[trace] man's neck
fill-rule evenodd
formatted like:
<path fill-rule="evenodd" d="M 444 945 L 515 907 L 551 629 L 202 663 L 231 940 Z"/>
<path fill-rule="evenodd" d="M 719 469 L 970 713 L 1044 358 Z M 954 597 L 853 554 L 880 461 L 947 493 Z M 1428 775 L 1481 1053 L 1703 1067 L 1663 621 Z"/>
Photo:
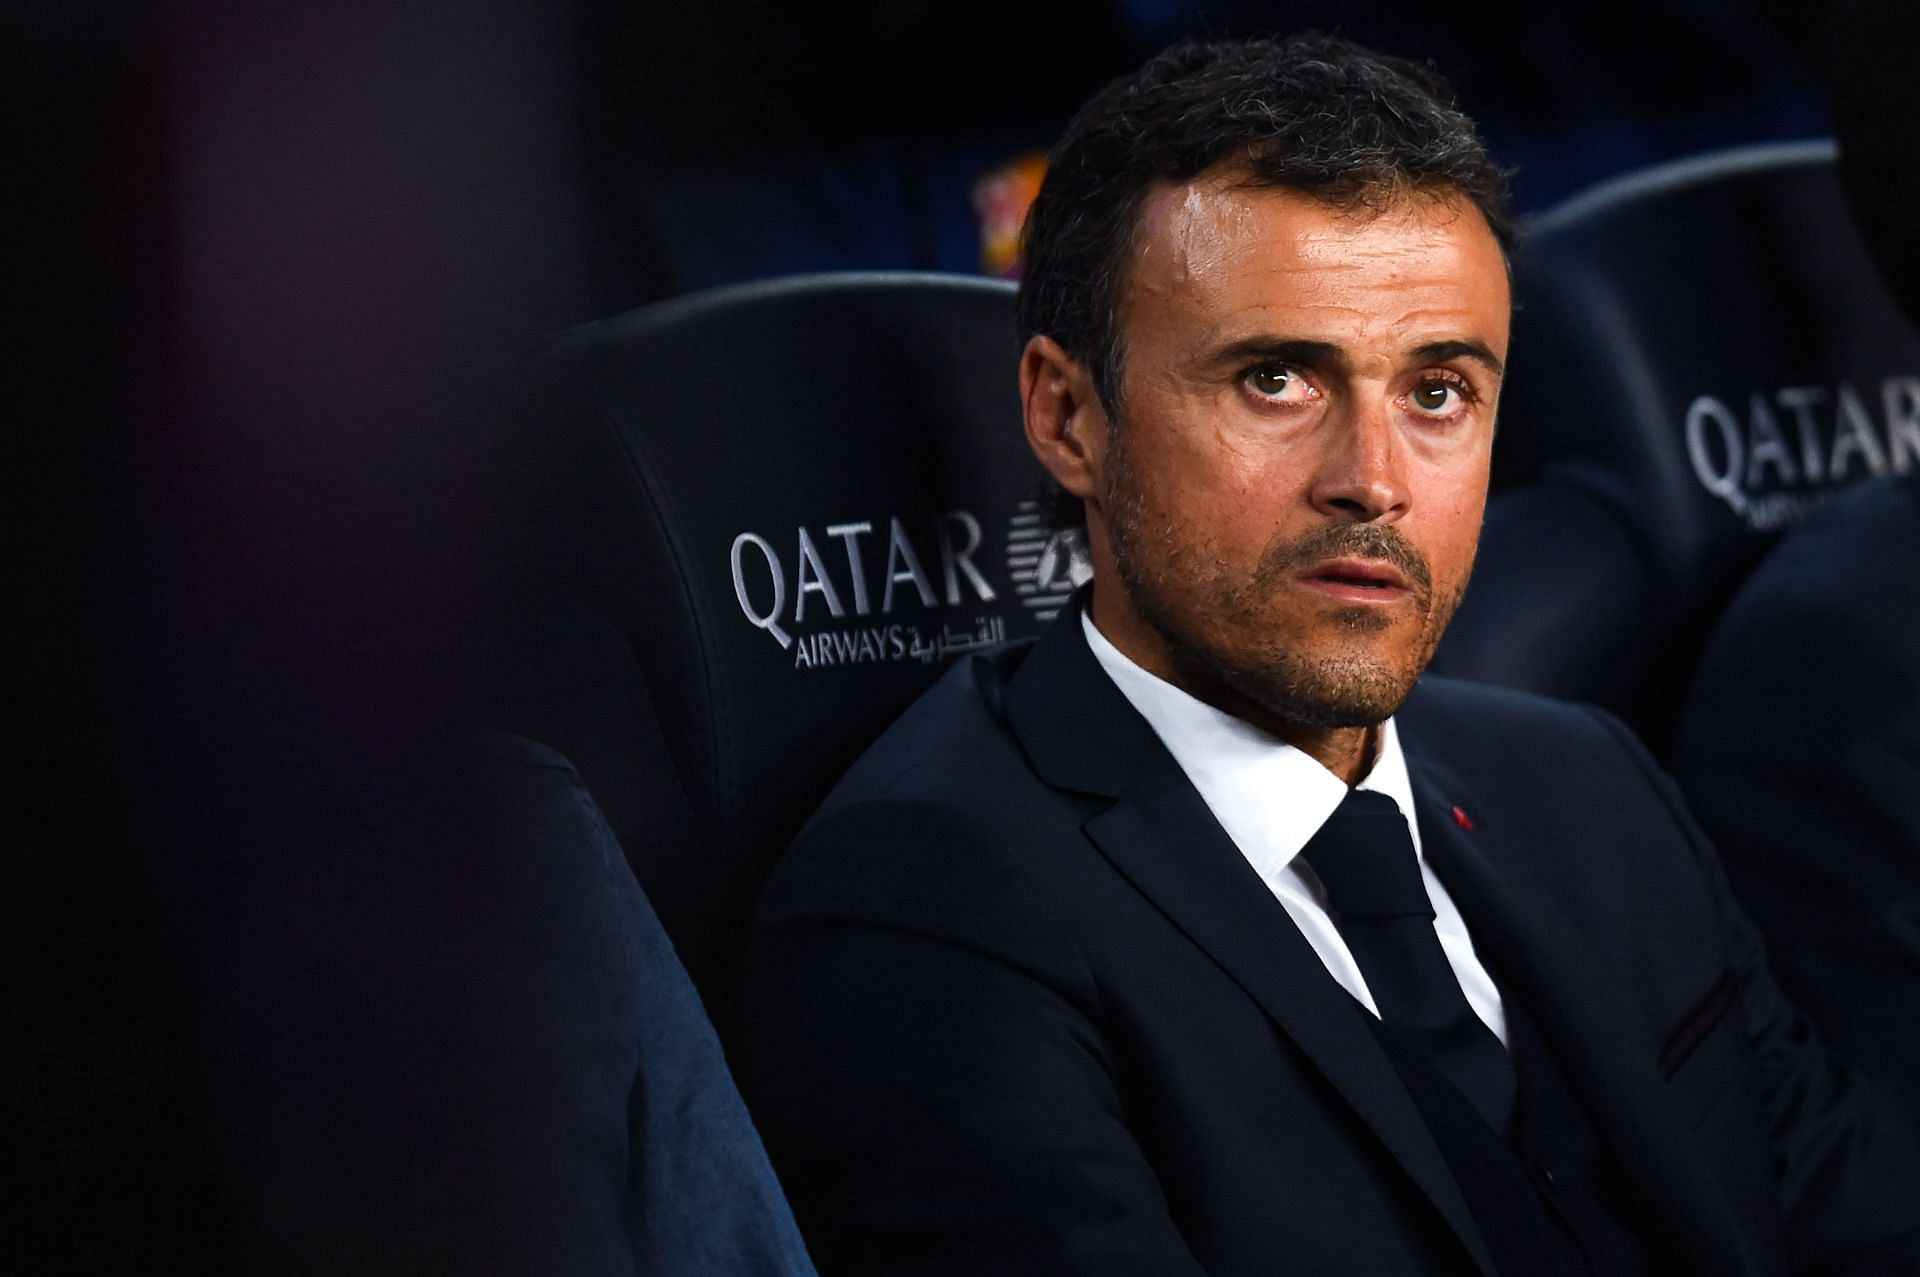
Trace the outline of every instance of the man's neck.
<path fill-rule="evenodd" d="M 1097 588 L 1090 618 L 1103 636 L 1132 663 L 1198 700 L 1255 727 L 1280 742 L 1301 750 L 1352 788 L 1367 775 L 1377 755 L 1380 726 L 1322 727 L 1293 720 L 1255 701 L 1217 679 L 1183 667 L 1157 635 L 1145 633 L 1145 624 L 1130 610 L 1126 617 L 1102 618 Z"/>
<path fill-rule="evenodd" d="M 1156 670 L 1152 671 L 1202 701 L 1247 722 L 1276 739 L 1307 754 L 1350 787 L 1356 786 L 1369 772 L 1377 755 L 1380 730 L 1378 725 L 1327 728 L 1303 724 L 1275 713 L 1226 687 L 1214 689 L 1194 685 L 1194 680 L 1171 677 Z"/>

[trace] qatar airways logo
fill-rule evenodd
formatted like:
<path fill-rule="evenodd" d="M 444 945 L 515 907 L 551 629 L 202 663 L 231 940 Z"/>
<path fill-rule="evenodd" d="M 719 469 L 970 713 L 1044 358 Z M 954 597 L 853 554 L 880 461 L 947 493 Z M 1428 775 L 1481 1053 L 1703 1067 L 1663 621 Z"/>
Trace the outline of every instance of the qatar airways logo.
<path fill-rule="evenodd" d="M 1040 498 L 1021 500 L 1009 521 L 1006 560 L 1016 595 L 1038 623 L 1052 621 L 1077 588 L 1092 578 L 1093 572 L 1083 526 L 1054 527 Z"/>
<path fill-rule="evenodd" d="M 1694 399 L 1685 413 L 1684 432 L 1689 461 L 1701 486 L 1724 503 L 1753 531 L 1773 531 L 1792 523 L 1842 485 L 1866 477 L 1911 471 L 1920 460 L 1920 376 L 1895 376 L 1865 387 L 1843 382 L 1834 387 L 1811 385 L 1752 391 L 1742 405 L 1704 394 Z"/>
<path fill-rule="evenodd" d="M 731 541 L 730 564 L 734 593 L 743 617 L 793 656 L 794 669 L 811 669 L 911 660 L 929 663 L 1003 642 L 1007 630 L 997 611 L 978 611 L 1000 597 L 976 561 L 984 553 L 982 524 L 971 512 L 952 511 L 911 530 L 897 517 L 826 524 L 817 530 L 803 525 L 776 540 L 754 531 L 742 531 Z M 960 609 L 973 607 L 957 628 L 950 619 L 934 627 L 923 619 L 894 619 L 897 614 Z"/>

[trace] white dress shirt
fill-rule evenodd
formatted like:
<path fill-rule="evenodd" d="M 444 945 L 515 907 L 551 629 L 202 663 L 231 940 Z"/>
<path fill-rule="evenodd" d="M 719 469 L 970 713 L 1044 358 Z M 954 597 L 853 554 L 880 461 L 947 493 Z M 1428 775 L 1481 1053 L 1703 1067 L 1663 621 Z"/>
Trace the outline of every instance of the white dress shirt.
<path fill-rule="evenodd" d="M 1081 622 L 1095 658 L 1120 691 L 1152 727 L 1247 861 L 1271 890 L 1335 980 L 1377 1017 L 1378 1008 L 1329 908 L 1323 887 L 1299 853 L 1346 796 L 1347 784 L 1307 754 L 1207 704 L 1140 667 L 1104 637 L 1083 610 Z M 1376 761 L 1357 787 L 1390 797 L 1406 820 L 1427 892 L 1434 907 L 1437 936 L 1470 1006 L 1504 1044 L 1506 1040 L 1505 1016 L 1497 988 L 1479 959 L 1460 913 L 1424 856 L 1413 803 L 1412 785 L 1392 718 L 1381 724 Z"/>

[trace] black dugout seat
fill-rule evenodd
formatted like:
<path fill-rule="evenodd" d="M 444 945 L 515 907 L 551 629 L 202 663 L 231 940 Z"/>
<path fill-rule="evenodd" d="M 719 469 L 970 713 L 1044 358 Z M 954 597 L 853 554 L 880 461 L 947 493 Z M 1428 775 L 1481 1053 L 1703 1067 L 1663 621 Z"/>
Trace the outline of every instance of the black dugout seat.
<path fill-rule="evenodd" d="M 724 1035 L 732 1026 L 739 945 L 753 900 L 773 859 L 857 754 L 958 655 L 1039 630 L 1087 570 L 1075 533 L 1054 534 L 1018 409 L 1012 286 L 954 277 L 885 274 L 801 277 L 668 302 L 557 336 L 534 358 L 525 410 L 536 456 L 529 476 L 537 531 L 531 573 L 543 585 L 505 673 L 513 694 L 496 719 L 570 757 L 608 818 Z"/>
<path fill-rule="evenodd" d="M 1496 452 L 1495 487 L 1473 585 L 1434 665 L 1439 672 L 1603 703 L 1621 713 L 1661 750 L 1711 625 L 1744 577 L 1786 527 L 1832 492 L 1861 479 L 1920 466 L 1920 334 L 1903 318 L 1876 275 L 1844 205 L 1829 144 L 1763 146 L 1702 157 L 1609 182 L 1543 216 L 1526 237 L 1515 266 L 1518 303 Z"/>

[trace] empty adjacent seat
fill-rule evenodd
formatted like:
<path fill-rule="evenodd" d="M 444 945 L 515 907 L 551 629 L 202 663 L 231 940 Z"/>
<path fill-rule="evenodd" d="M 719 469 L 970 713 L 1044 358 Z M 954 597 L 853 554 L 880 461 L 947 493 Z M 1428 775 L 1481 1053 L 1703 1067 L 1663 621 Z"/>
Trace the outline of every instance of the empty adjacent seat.
<path fill-rule="evenodd" d="M 1525 241 L 1515 272 L 1518 303 L 1496 453 L 1496 484 L 1473 586 L 1435 665 L 1441 672 L 1608 704 L 1661 746 L 1713 618 L 1780 532 L 1830 493 L 1872 475 L 1908 471 L 1920 463 L 1920 335 L 1899 313 L 1875 274 L 1844 207 L 1830 145 L 1796 144 L 1739 150 L 1664 167 L 1606 184 L 1543 217 Z"/>
<path fill-rule="evenodd" d="M 535 358 L 525 408 L 537 460 L 528 478 L 538 525 L 531 572 L 543 587 L 505 670 L 514 695 L 496 716 L 503 726 L 551 745 L 575 762 L 618 835 L 724 1034 L 731 1027 L 738 943 L 770 862 L 857 753 L 958 655 L 1038 630 L 1087 571 L 1077 534 L 1055 532 L 1020 422 L 1012 287 L 939 276 L 859 275 L 780 281 L 671 302 L 560 335 Z"/>

